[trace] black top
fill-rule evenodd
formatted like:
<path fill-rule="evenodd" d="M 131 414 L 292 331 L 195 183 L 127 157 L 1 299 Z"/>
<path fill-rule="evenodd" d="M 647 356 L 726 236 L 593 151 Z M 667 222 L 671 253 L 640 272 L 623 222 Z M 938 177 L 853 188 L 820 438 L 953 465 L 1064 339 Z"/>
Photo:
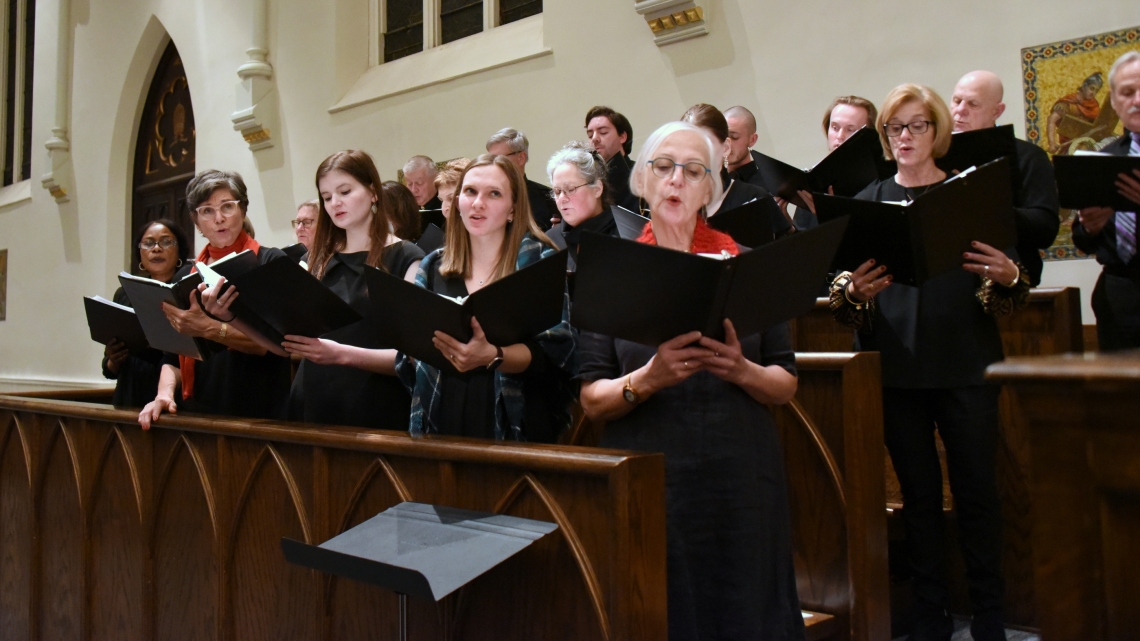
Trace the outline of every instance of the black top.
<path fill-rule="evenodd" d="M 658 391 L 622 417 L 607 423 L 600 443 L 603 447 L 664 453 L 666 470 L 668 614 L 669 641 L 706 639 L 765 640 L 803 639 L 804 632 L 793 565 L 790 515 L 782 449 L 775 422 L 766 405 L 759 403 L 739 387 L 702 370 L 675 386 Z M 581 380 L 619 379 L 649 362 L 656 348 L 588 332 L 580 333 Z M 779 365 L 795 375 L 795 360 L 788 325 L 783 323 L 741 341 L 744 357 L 762 365 Z"/>
<path fill-rule="evenodd" d="M 117 407 L 141 408 L 155 399 L 163 357 L 163 353 L 152 348 L 148 348 L 142 352 L 129 354 L 121 364 L 117 375 L 107 370 L 105 357 L 102 363 L 102 372 L 105 378 L 117 380 L 111 404 Z M 112 302 L 132 308 L 131 302 L 121 286 L 116 290 Z"/>
<path fill-rule="evenodd" d="M 419 209 L 424 210 L 442 210 L 442 205 L 441 201 L 439 198 L 437 193 Z"/>
<path fill-rule="evenodd" d="M 553 200 L 550 196 L 551 188 L 526 178 L 527 194 L 533 218 L 538 226 L 544 231 L 550 230 L 552 224 L 551 219 L 560 216 Z"/>
<path fill-rule="evenodd" d="M 464 436 L 495 439 L 495 383 L 494 372 L 484 368 L 471 371 L 462 376 L 440 372 L 440 433 L 445 435 Z M 549 388 L 549 377 L 557 375 L 557 368 L 550 366 L 544 351 L 536 341 L 528 340 L 523 343 L 530 349 L 531 361 L 524 376 L 525 420 L 526 441 L 554 443 L 561 428 L 555 419 L 556 413 L 543 402 L 548 396 L 542 392 Z M 436 260 L 428 277 L 428 289 L 438 294 L 454 298 L 467 297 L 469 293 L 462 277 L 443 277 L 439 271 L 441 261 Z"/>
<path fill-rule="evenodd" d="M 985 312 L 975 293 L 980 284 L 979 277 L 963 269 L 955 269 L 915 287 L 894 283 L 876 297 L 877 309 L 870 333 L 857 333 L 857 350 L 881 352 L 882 382 L 884 387 L 925 389 L 934 388 L 953 388 L 984 384 L 984 370 L 990 364 L 1003 358 L 1002 344 L 995 319 Z M 936 185 L 906 189 L 891 178 L 874 182 L 855 197 L 879 202 L 912 200 Z"/>
<path fill-rule="evenodd" d="M 773 234 L 778 238 L 792 230 L 792 224 L 784 215 L 772 196 L 762 187 L 730 178 L 726 172 L 722 172 L 721 176 L 725 191 L 724 197 L 718 211 L 729 211 L 754 200 L 760 201 L 766 210 L 771 221 Z"/>
<path fill-rule="evenodd" d="M 630 192 L 630 177 L 634 162 L 623 154 L 617 153 L 607 161 L 607 184 L 611 192 L 614 204 L 636 212 L 640 210 L 639 199 Z"/>
<path fill-rule="evenodd" d="M 402 431 L 407 430 L 410 407 L 410 395 L 397 378 L 348 366 L 323 365 L 303 360 L 298 369 L 290 395 L 289 419 L 312 423 L 333 424 Z M 336 253 L 329 262 L 320 281 L 366 319 L 330 333 L 323 337 L 342 344 L 371 349 L 381 349 L 387 346 L 379 343 L 368 322 L 368 288 L 363 274 L 368 251 L 350 253 Z M 382 261 L 385 271 L 401 277 L 424 257 L 424 252 L 412 242 L 400 241 L 385 248 Z"/>
<path fill-rule="evenodd" d="M 1035 145 L 1019 139 L 1015 139 L 1018 169 L 1021 184 L 1014 193 L 1015 217 L 1018 239 L 1016 247 L 1019 259 L 1030 276 L 1031 285 L 1036 286 L 1040 283 L 1043 265 L 1039 250 L 1047 249 L 1056 239 L 1060 225 L 1059 205 L 1056 181 L 1052 165 L 1046 152 Z"/>
<path fill-rule="evenodd" d="M 195 361 L 193 396 L 178 403 L 181 409 L 201 413 L 251 418 L 284 419 L 290 386 L 291 366 L 289 359 L 268 353 L 259 357 L 226 348 L 203 361 Z M 279 249 L 262 246 L 258 253 L 259 263 L 264 264 L 276 258 L 289 258 Z M 178 367 L 178 354 L 165 353 L 163 363 Z M 191 265 L 186 265 L 174 276 L 175 281 L 190 273 Z"/>
<path fill-rule="evenodd" d="M 1074 216 L 1072 224 L 1073 243 L 1081 250 L 1090 255 L 1095 255 L 1097 261 L 1105 267 L 1105 272 L 1134 279 L 1140 281 L 1140 252 L 1126 264 L 1121 259 L 1117 251 L 1117 242 L 1114 219 L 1110 218 L 1099 234 L 1093 235 L 1086 231 L 1079 221 L 1079 217 Z M 1131 144 L 1131 133 L 1124 129 L 1124 134 L 1117 140 L 1103 148 L 1102 152 L 1119 156 L 1128 156 Z"/>
<path fill-rule="evenodd" d="M 730 178 L 742 182 L 748 183 L 758 187 L 765 188 L 757 165 L 755 161 L 755 151 L 750 150 L 750 157 L 753 159 L 729 173 Z"/>
<path fill-rule="evenodd" d="M 584 221 L 577 227 L 570 226 L 564 221 L 551 228 L 551 235 L 558 234 L 564 241 L 565 247 L 569 249 L 567 270 L 575 271 L 578 246 L 582 232 L 586 231 L 615 237 L 619 237 L 618 228 L 611 209 L 605 207 L 602 212 Z"/>

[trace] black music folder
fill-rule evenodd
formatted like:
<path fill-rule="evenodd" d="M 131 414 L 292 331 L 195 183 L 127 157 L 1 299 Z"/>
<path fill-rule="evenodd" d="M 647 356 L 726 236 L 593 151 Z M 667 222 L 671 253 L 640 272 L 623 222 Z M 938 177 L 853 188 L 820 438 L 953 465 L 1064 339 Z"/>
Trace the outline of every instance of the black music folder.
<path fill-rule="evenodd" d="M 305 269 L 287 257 L 280 257 L 248 269 L 248 265 L 218 262 L 208 266 L 200 266 L 208 281 L 217 283 L 217 276 L 225 277 L 228 284 L 237 288 L 239 294 L 230 307 L 235 316 L 278 347 L 284 340 L 284 335 L 296 335 L 314 338 L 361 320 L 362 316 Z"/>
<path fill-rule="evenodd" d="M 760 200 L 753 200 L 734 209 L 718 213 L 708 218 L 707 223 L 711 228 L 728 234 L 739 244 L 749 248 L 755 248 L 771 242 L 775 239 L 771 218 Z"/>
<path fill-rule="evenodd" d="M 100 296 L 84 297 L 83 301 L 91 337 L 93 341 L 106 345 L 117 339 L 123 342 L 131 352 L 138 353 L 149 347 L 144 331 L 135 312 L 132 308 L 109 301 Z"/>
<path fill-rule="evenodd" d="M 370 318 L 383 343 L 448 373 L 459 374 L 453 365 L 432 343 L 435 331 L 440 331 L 465 343 L 472 338 L 471 318 L 475 316 L 491 345 L 504 346 L 519 343 L 561 323 L 565 290 L 567 250 L 555 254 L 484 287 L 462 301 L 440 295 L 390 274 L 371 268 L 365 269 L 370 301 Z"/>
<path fill-rule="evenodd" d="M 831 187 L 836 195 L 853 196 L 881 176 L 876 159 L 882 157 L 883 151 L 878 134 L 871 127 L 864 127 L 850 137 L 836 149 L 809 170 L 802 170 L 758 152 L 754 156 L 764 186 L 771 193 L 802 208 L 808 207 L 797 192 L 801 190 L 812 192 L 827 192 Z"/>
<path fill-rule="evenodd" d="M 694 330 L 717 340 L 724 340 L 723 318 L 730 319 L 741 339 L 811 310 L 848 224 L 842 220 L 790 235 L 756 249 L 726 259 L 697 255 L 595 234 L 582 234 L 571 323 L 577 328 L 652 346 Z"/>
<path fill-rule="evenodd" d="M 1133 171 L 1140 169 L 1140 156 L 1120 156 L 1100 154 L 1053 155 L 1054 171 L 1057 183 L 1060 206 L 1069 209 L 1103 206 L 1119 211 L 1140 211 L 1140 205 L 1123 196 L 1116 186 L 1119 174 L 1126 173 L 1134 177 Z"/>
<path fill-rule="evenodd" d="M 433 224 L 442 229 L 446 229 L 446 219 L 443 214 L 441 209 L 421 209 L 418 213 L 419 218 L 421 235 L 425 232 L 428 226 Z"/>
<path fill-rule="evenodd" d="M 428 254 L 443 246 L 445 241 L 445 236 L 443 230 L 438 226 L 430 222 L 422 232 L 420 238 L 415 242 L 416 246 Z"/>
<path fill-rule="evenodd" d="M 181 335 L 171 326 L 162 309 L 161 303 L 165 302 L 184 310 L 190 308 L 190 297 L 196 294 L 198 285 L 203 282 L 202 275 L 197 272 L 191 273 L 174 283 L 167 284 L 160 281 L 121 272 L 119 280 L 134 309 L 150 346 L 161 351 L 179 354 L 201 360 L 226 348 L 222 345 L 204 338 Z"/>
<path fill-rule="evenodd" d="M 611 209 L 618 231 L 619 237 L 623 239 L 634 240 L 640 237 L 644 230 L 646 224 L 650 223 L 650 218 L 631 211 L 623 207 L 614 205 Z"/>
<path fill-rule="evenodd" d="M 404 595 L 439 601 L 559 528 L 555 523 L 405 501 L 319 545 L 312 545 L 286 538 L 281 538 L 282 552 L 289 563 L 380 586 Z"/>
<path fill-rule="evenodd" d="M 281 250 L 288 258 L 299 264 L 308 252 L 308 249 L 301 243 L 297 243 L 280 248 Z"/>
<path fill-rule="evenodd" d="M 934 162 L 946 172 L 962 171 L 971 167 L 983 165 L 997 159 L 1005 157 L 1016 158 L 1017 152 L 1013 124 L 1005 125 L 954 133 L 951 138 L 951 144 L 946 154 Z M 1010 168 L 1011 177 L 1016 177 L 1017 162 L 1011 159 Z"/>
<path fill-rule="evenodd" d="M 964 264 L 963 252 L 972 251 L 971 242 L 976 240 L 1003 250 L 1016 244 L 1016 231 L 1008 170 L 1009 159 L 1002 158 L 976 169 L 963 172 L 920 196 L 909 204 L 876 202 L 816 194 L 817 214 L 821 222 L 850 216 L 847 233 L 835 258 L 834 269 L 852 271 L 873 257 L 879 265 L 884 265 L 897 283 L 916 286 Z"/>

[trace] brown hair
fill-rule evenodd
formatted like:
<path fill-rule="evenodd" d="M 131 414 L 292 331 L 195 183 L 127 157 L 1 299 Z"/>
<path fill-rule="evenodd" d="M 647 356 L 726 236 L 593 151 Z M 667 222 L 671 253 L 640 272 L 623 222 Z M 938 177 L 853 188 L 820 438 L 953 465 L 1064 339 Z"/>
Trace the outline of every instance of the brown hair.
<path fill-rule="evenodd" d="M 905 104 L 916 101 L 922 104 L 930 114 L 935 132 L 932 156 L 936 159 L 945 155 L 951 143 L 952 127 L 952 118 L 944 100 L 932 89 L 926 86 L 910 83 L 906 83 L 895 88 L 887 96 L 876 120 L 876 126 L 884 152 L 884 157 L 888 160 L 894 160 L 890 147 L 889 139 L 884 128 L 888 120 Z"/>
<path fill-rule="evenodd" d="M 413 194 L 406 186 L 394 181 L 385 181 L 381 186 L 390 207 L 389 213 L 394 234 L 403 240 L 416 240 L 420 234 L 419 207 Z"/>
<path fill-rule="evenodd" d="M 727 140 L 729 133 L 727 121 L 723 114 L 714 106 L 703 103 L 699 103 L 689 108 L 682 116 L 680 120 L 709 130 L 723 143 Z"/>
<path fill-rule="evenodd" d="M 535 223 L 531 212 L 525 182 L 520 172 L 511 160 L 503 155 L 483 154 L 467 165 L 460 177 L 453 207 L 453 217 L 458 211 L 459 197 L 467 174 L 474 168 L 490 166 L 495 166 L 506 175 L 511 194 L 513 222 L 508 223 L 499 252 L 499 260 L 489 282 L 505 277 L 515 271 L 519 246 L 527 233 L 553 248 L 553 244 Z M 446 277 L 471 277 L 471 250 L 470 237 L 462 220 L 452 219 L 447 226 L 444 248 L 440 263 L 440 274 Z"/>
<path fill-rule="evenodd" d="M 829 134 L 831 115 L 834 109 L 841 104 L 863 109 L 867 114 L 867 121 L 869 126 L 874 126 L 876 122 L 878 112 L 874 104 L 870 101 L 862 97 L 851 95 L 836 97 L 824 114 L 822 122 L 822 128 L 825 135 Z"/>
<path fill-rule="evenodd" d="M 322 178 L 334 171 L 341 171 L 351 176 L 374 194 L 377 199 L 374 203 L 369 231 L 371 244 L 365 264 L 384 270 L 382 259 L 389 232 L 389 207 L 378 171 L 370 155 L 360 150 L 345 150 L 333 154 L 324 160 L 317 169 L 315 180 L 319 194 L 319 183 Z M 309 262 L 311 273 L 318 278 L 322 277 L 329 261 L 335 253 L 345 247 L 346 232 L 332 223 L 322 197 L 319 201 L 319 213 L 315 223 Z"/>

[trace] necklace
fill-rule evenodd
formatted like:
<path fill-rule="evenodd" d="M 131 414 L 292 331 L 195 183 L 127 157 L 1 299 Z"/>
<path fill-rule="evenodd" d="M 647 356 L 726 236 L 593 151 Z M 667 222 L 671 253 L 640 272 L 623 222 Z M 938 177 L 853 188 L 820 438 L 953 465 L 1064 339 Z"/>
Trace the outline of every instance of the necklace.
<path fill-rule="evenodd" d="M 493 265 L 489 273 L 481 279 L 476 276 L 473 268 L 472 272 L 472 276 L 477 282 L 479 286 L 483 285 L 486 279 L 490 277 L 494 270 L 494 266 Z"/>

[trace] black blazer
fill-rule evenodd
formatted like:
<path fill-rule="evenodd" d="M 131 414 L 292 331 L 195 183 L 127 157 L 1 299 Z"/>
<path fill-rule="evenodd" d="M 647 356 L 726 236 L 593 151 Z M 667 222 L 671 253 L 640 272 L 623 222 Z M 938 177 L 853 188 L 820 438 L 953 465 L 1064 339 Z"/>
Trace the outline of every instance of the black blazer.
<path fill-rule="evenodd" d="M 1105 267 L 1105 271 L 1140 281 L 1140 253 L 1126 264 L 1121 260 L 1116 248 L 1115 226 L 1111 220 L 1104 226 L 1099 234 L 1092 235 L 1080 224 L 1079 217 L 1074 216 L 1072 223 L 1072 233 L 1074 244 L 1081 250 L 1090 255 L 1095 255 L 1097 261 Z M 1131 143 L 1131 134 L 1126 129 L 1123 136 L 1101 150 L 1105 153 L 1121 156 L 1128 156 Z"/>
<path fill-rule="evenodd" d="M 527 195 L 533 218 L 539 227 L 544 231 L 550 230 L 552 223 L 552 218 L 558 217 L 558 212 L 550 195 L 551 188 L 526 178 Z"/>

